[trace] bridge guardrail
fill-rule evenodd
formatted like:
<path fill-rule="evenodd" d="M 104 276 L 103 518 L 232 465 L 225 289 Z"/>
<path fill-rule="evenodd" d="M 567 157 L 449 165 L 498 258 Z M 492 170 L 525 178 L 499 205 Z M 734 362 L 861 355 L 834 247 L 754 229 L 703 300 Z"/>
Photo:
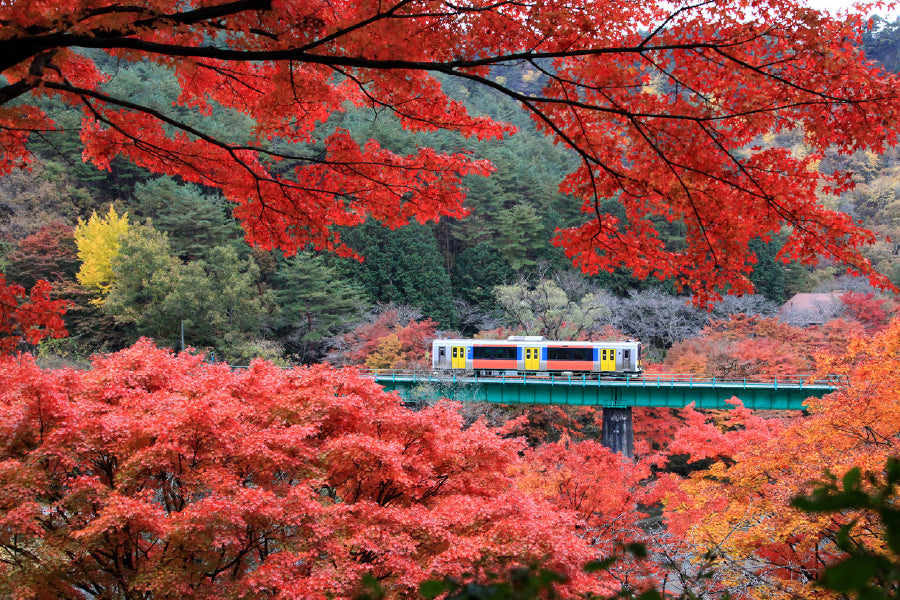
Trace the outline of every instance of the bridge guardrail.
<path fill-rule="evenodd" d="M 845 383 L 834 378 L 816 380 L 808 376 L 791 376 L 764 378 L 729 378 L 713 377 L 690 374 L 655 374 L 602 376 L 598 378 L 583 374 L 527 373 L 515 375 L 485 376 L 472 372 L 448 370 L 444 371 L 421 370 L 373 369 L 362 368 L 359 373 L 373 378 L 432 381 L 500 382 L 578 385 L 618 385 L 652 387 L 676 386 L 680 387 L 703 386 L 741 387 L 745 388 L 760 387 L 784 387 L 788 388 L 821 387 L 839 388 Z"/>

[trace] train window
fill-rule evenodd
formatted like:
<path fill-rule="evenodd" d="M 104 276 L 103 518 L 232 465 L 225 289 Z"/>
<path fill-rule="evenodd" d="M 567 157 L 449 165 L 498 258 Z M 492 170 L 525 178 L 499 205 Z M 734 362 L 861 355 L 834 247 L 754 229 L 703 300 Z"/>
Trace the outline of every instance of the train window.
<path fill-rule="evenodd" d="M 439 353 L 439 359 L 443 360 L 444 359 L 446 358 L 446 348 L 442 346 L 441 345 L 438 349 Z"/>
<path fill-rule="evenodd" d="M 548 347 L 547 352 L 547 359 L 550 360 L 573 361 L 592 361 L 592 349 L 588 348 L 566 348 Z"/>
<path fill-rule="evenodd" d="M 626 360 L 626 361 L 630 359 L 630 350 L 626 349 L 623 352 L 624 359 Z"/>
<path fill-rule="evenodd" d="M 514 360 L 517 358 L 516 347 L 492 346 L 473 346 L 473 358 L 477 360 L 487 359 Z"/>
<path fill-rule="evenodd" d="M 452 358 L 457 358 L 458 356 L 458 349 L 457 347 L 453 347 L 452 350 Z"/>

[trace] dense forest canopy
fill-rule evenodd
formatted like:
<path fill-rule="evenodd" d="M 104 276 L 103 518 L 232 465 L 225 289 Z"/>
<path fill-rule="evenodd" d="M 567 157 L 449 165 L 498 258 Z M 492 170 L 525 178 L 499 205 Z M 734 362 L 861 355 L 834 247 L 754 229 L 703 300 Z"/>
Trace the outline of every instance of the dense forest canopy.
<path fill-rule="evenodd" d="M 856 56 L 863 20 L 858 15 L 839 20 L 787 2 L 759 3 L 749 18 L 743 3 L 626 4 L 602 2 L 577 4 L 399 2 L 391 5 L 243 2 L 202 5 L 117 5 L 114 11 L 96 0 L 62 4 L 46 11 L 26 10 L 16 1 L 2 6 L 3 40 L 4 172 L 29 159 L 26 134 L 51 128 L 53 119 L 28 100 L 36 95 L 54 97 L 79 108 L 84 118 L 85 157 L 103 168 L 117 155 L 153 170 L 224 190 L 254 242 L 291 251 L 308 244 L 348 252 L 334 226 L 358 224 L 370 215 L 389 226 L 462 214 L 460 175 L 489 172 L 488 164 L 457 152 L 438 153 L 424 146 L 410 153 L 394 153 L 371 141 L 361 145 L 342 127 L 314 134 L 324 121 L 348 102 L 394 114 L 408 130 L 454 131 L 471 138 L 495 139 L 513 131 L 498 120 L 470 116 L 464 105 L 445 96 L 435 75 L 474 82 L 511 98 L 529 111 L 543 133 L 575 150 L 580 163 L 562 187 L 587 205 L 589 223 L 561 233 L 558 239 L 572 259 L 587 271 L 624 265 L 642 278 L 655 273 L 695 288 L 701 301 L 723 287 L 748 292 L 749 239 L 774 235 L 785 224 L 794 226 L 783 253 L 810 261 L 823 252 L 884 284 L 856 249 L 874 238 L 814 201 L 817 184 L 843 189 L 845 179 L 807 168 L 825 148 L 880 150 L 893 139 L 893 80 Z M 104 86 L 104 61 L 77 49 L 96 48 L 115 61 L 147 60 L 174 73 L 181 87 L 177 107 L 161 106 Z M 489 76 L 491 66 L 524 63 L 544 76 L 541 89 L 520 91 Z M 811 152 L 802 157 L 750 144 L 760 134 L 800 128 Z M 665 249 L 650 214 L 684 222 L 687 245 L 680 252 Z M 195 118 L 221 106 L 253 119 L 251 130 L 215 131 L 209 120 Z M 625 220 L 597 211 L 606 197 L 616 197 L 625 208 Z"/>
<path fill-rule="evenodd" d="M 700 306 L 722 293 L 760 292 L 776 302 L 813 288 L 847 265 L 883 288 L 895 277 L 890 221 L 883 221 L 893 188 L 858 178 L 857 162 L 864 146 L 877 158 L 892 138 L 894 77 L 858 57 L 860 43 L 889 65 L 891 25 L 877 22 L 869 31 L 859 16 L 836 19 L 784 3 L 758 6 L 755 21 L 728 3 L 645 6 L 492 4 L 463 6 L 409 2 L 388 6 L 279 6 L 249 2 L 178 8 L 138 5 L 107 11 L 102 3 L 86 2 L 44 13 L 4 5 L 4 55 L 5 215 L 6 273 L 14 305 L 40 277 L 63 282 L 53 293 L 74 303 L 67 326 L 91 348 L 122 347 L 139 331 L 174 346 L 186 323 L 190 345 L 216 347 L 228 336 L 231 357 L 249 356 L 272 339 L 269 354 L 313 361 L 346 322 L 358 318 L 367 303 L 409 304 L 442 325 L 469 333 L 508 321 L 494 288 L 516 284 L 523 293 L 572 264 L 589 274 L 592 285 L 622 297 L 657 288 L 690 293 Z M 59 253 L 59 228 L 105 214 L 111 202 L 130 219 L 135 237 L 148 225 L 168 235 L 167 243 L 126 243 L 117 273 L 139 273 L 135 260 L 167 266 L 153 283 L 121 277 L 112 302 L 83 296 L 65 256 L 42 272 L 27 268 L 21 242 L 30 253 Z M 233 285 L 257 288 L 249 320 L 216 306 L 211 257 L 228 257 Z M 292 261 L 291 253 L 318 248 L 368 260 Z M 38 290 L 28 314 L 59 314 L 46 290 Z M 559 283 L 569 303 L 581 303 L 585 291 Z M 864 158 L 869 174 L 892 161 L 890 152 L 879 159 Z M 28 325 L 34 342 L 44 327 L 59 329 L 60 321 Z M 854 195 L 828 195 L 850 189 L 845 169 L 856 171 Z M 28 175 L 9 170 L 24 161 L 36 168 Z M 809 271 L 822 254 L 827 271 Z M 430 224 L 393 229 L 412 220 Z M 389 257 L 403 255 L 402 269 Z M 8 331 L 21 330 L 13 316 Z"/>
<path fill-rule="evenodd" d="M 898 25 L 851 15 L 837 19 L 785 0 L 670 2 L 450 2 L 401 0 L 391 3 L 245 0 L 116 2 L 0 2 L 0 594 L 6 597 L 372 599 L 527 597 L 656 598 L 786 598 L 880 598 L 897 587 L 897 451 L 900 332 L 897 301 L 872 289 L 900 282 L 900 205 L 896 150 Z M 563 339 L 641 339 L 648 374 L 683 373 L 720 378 L 826 378 L 842 386 L 797 414 L 753 414 L 735 398 L 731 412 L 633 408 L 636 457 L 630 460 L 601 446 L 602 410 L 548 406 L 505 408 L 426 401 L 409 406 L 356 369 L 428 368 L 430 342 L 440 336 L 494 338 L 523 333 Z M 776 309 L 791 293 L 826 291 L 806 315 Z M 841 279 L 847 268 L 869 278 Z"/>

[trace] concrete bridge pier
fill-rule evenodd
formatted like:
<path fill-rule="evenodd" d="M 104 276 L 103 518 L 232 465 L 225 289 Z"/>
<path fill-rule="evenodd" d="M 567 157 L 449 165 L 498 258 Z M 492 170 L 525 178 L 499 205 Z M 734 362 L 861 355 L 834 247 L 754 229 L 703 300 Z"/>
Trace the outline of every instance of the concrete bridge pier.
<path fill-rule="evenodd" d="M 602 418 L 602 444 L 606 447 L 629 458 L 634 458 L 634 440 L 632 407 L 604 407 Z"/>

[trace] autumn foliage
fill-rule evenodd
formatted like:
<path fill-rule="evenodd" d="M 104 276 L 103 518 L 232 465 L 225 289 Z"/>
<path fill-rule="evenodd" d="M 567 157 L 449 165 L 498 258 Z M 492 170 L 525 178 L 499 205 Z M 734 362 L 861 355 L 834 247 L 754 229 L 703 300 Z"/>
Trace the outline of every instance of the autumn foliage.
<path fill-rule="evenodd" d="M 576 515 L 514 481 L 523 444 L 477 423 L 464 430 L 456 406 L 445 403 L 416 412 L 403 408 L 400 400 L 352 372 L 320 366 L 286 371 L 258 361 L 243 373 L 183 353 L 176 356 L 143 340 L 126 351 L 96 359 L 90 371 L 41 371 L 29 357 L 5 359 L 0 368 L 0 586 L 3 597 L 75 596 L 181 598 L 341 598 L 350 595 L 365 572 L 389 587 L 391 597 L 406 597 L 425 579 L 539 561 L 572 577 L 571 589 L 594 589 L 579 567 L 596 554 L 575 532 Z"/>
<path fill-rule="evenodd" d="M 39 281 L 28 292 L 23 286 L 16 284 L 7 284 L 4 274 L 0 274 L 0 354 L 8 354 L 14 352 L 20 341 L 34 344 L 48 337 L 64 337 L 66 332 L 62 318 L 68 303 L 64 300 L 51 299 L 51 285 L 46 281 Z"/>
<path fill-rule="evenodd" d="M 856 465 L 866 472 L 881 473 L 887 457 L 895 455 L 900 419 L 897 403 L 898 373 L 897 351 L 900 346 L 900 322 L 894 320 L 885 331 L 873 337 L 865 334 L 851 337 L 837 352 L 818 355 L 818 376 L 841 380 L 847 385 L 824 397 L 807 399 L 808 417 L 786 421 L 760 418 L 738 404 L 735 410 L 724 414 L 704 414 L 691 410 L 686 411 L 687 425 L 677 433 L 670 451 L 688 453 L 693 461 L 710 460 L 712 465 L 678 485 L 680 492 L 669 495 L 667 503 L 669 529 L 687 539 L 698 549 L 715 548 L 722 558 L 721 568 L 732 583 L 755 581 L 756 590 L 765 594 L 812 598 L 821 597 L 815 583 L 823 569 L 844 555 L 836 543 L 840 528 L 857 518 L 856 539 L 878 549 L 884 545 L 882 527 L 866 512 L 836 514 L 804 513 L 789 505 L 791 496 L 810 491 L 813 481 L 821 480 L 826 472 L 842 475 Z"/>
<path fill-rule="evenodd" d="M 835 542 L 840 527 L 856 517 L 870 548 L 880 545 L 880 525 L 863 514 L 808 514 L 791 507 L 789 500 L 828 470 L 840 474 L 853 465 L 876 472 L 895 448 L 900 421 L 896 408 L 900 322 L 873 337 L 842 332 L 841 353 L 818 355 L 819 377 L 829 375 L 850 385 L 824 398 L 808 400 L 809 417 L 769 420 L 735 403 L 733 411 L 682 411 L 682 423 L 668 447 L 655 449 L 638 439 L 638 460 L 630 461 L 589 440 L 562 439 L 530 446 L 515 436 L 519 422 L 492 430 L 479 420 L 467 428 L 456 404 L 442 403 L 415 412 L 356 372 L 323 366 L 286 370 L 258 361 L 244 372 L 205 362 L 202 357 L 159 349 L 145 340 L 120 353 L 95 358 L 90 371 L 40 370 L 30 357 L 5 358 L 0 366 L 0 592 L 6 596 L 91 594 L 97 596 L 349 598 L 366 573 L 376 578 L 392 598 L 413 597 L 420 581 L 539 562 L 567 576 L 563 594 L 641 589 L 679 578 L 679 587 L 701 582 L 708 593 L 820 598 L 815 582 L 821 570 L 843 556 Z M 651 552 L 643 562 L 625 556 L 599 575 L 582 571 L 586 562 L 610 556 L 637 541 Z M 715 331 L 723 340 L 747 326 L 775 337 L 793 332 L 770 323 L 738 321 Z M 685 478 L 666 472 L 672 455 L 686 456 L 692 473 Z M 714 578 L 696 579 L 708 549 L 715 549 Z M 647 520 L 657 507 L 664 507 L 663 521 Z"/>
<path fill-rule="evenodd" d="M 5 79 L 0 89 L 0 175 L 29 163 L 28 134 L 55 128 L 52 118 L 30 102 L 47 96 L 81 111 L 84 159 L 105 170 L 117 156 L 153 171 L 220 190 L 232 201 L 251 241 L 291 252 L 308 245 L 353 254 L 341 241 L 339 228 L 374 219 L 390 227 L 465 215 L 463 175 L 489 175 L 493 166 L 462 151 L 442 153 L 424 145 L 404 155 L 326 122 L 349 107 L 390 112 L 410 132 L 448 131 L 482 139 L 498 139 L 513 132 L 512 126 L 469 114 L 461 103 L 444 95 L 438 76 L 465 80 L 517 101 L 551 139 L 574 150 L 581 163 L 559 186 L 581 204 L 586 223 L 560 232 L 554 238 L 576 265 L 590 273 L 624 267 L 640 278 L 657 276 L 694 289 L 701 305 L 727 289 L 740 294 L 753 290 L 747 276 L 757 259 L 747 246 L 756 237 L 768 242 L 786 226 L 791 231 L 777 258 L 812 264 L 825 254 L 881 287 L 893 288 L 859 251 L 877 239 L 846 215 L 824 207 L 817 194 L 848 190 L 849 174 L 817 171 L 826 150 L 847 153 L 866 148 L 878 153 L 897 140 L 896 81 L 857 50 L 867 21 L 857 13 L 835 18 L 799 3 L 776 0 L 687 4 L 554 1 L 528 4 L 477 0 L 462 6 L 423 0 L 381 3 L 244 0 L 206 3 L 73 1 L 37 5 L 29 0 L 13 0 L 0 5 L 0 71 Z M 174 74 L 182 89 L 175 107 L 149 106 L 105 88 L 103 61 L 150 61 Z M 491 68 L 524 65 L 540 73 L 540 89 L 521 91 L 492 76 Z M 201 117 L 226 108 L 252 119 L 252 131 L 223 135 Z M 668 249 L 654 219 L 680 223 L 687 235 L 684 249 Z M 765 144 L 765 135 L 801 130 L 804 148 L 797 152 Z M 604 198 L 617 198 L 623 212 L 618 215 L 600 209 Z"/>
<path fill-rule="evenodd" d="M 67 332 L 62 318 L 69 303 L 54 296 L 54 286 L 48 280 L 59 283 L 75 265 L 74 249 L 70 229 L 59 223 L 54 223 L 21 240 L 8 256 L 7 274 L 0 273 L 0 355 L 13 353 L 18 349 L 20 342 L 35 344 L 49 337 L 65 337 Z M 16 283 L 7 283 L 8 274 L 14 274 Z M 21 284 L 29 284 L 30 290 Z"/>
<path fill-rule="evenodd" d="M 80 219 L 74 235 L 78 250 L 78 257 L 81 263 L 77 276 L 78 282 L 84 287 L 95 293 L 100 301 L 104 301 L 114 278 L 112 264 L 118 254 L 124 238 L 128 232 L 129 226 L 127 214 L 119 216 L 112 205 L 105 217 L 99 217 L 95 212 L 86 223 Z"/>
<path fill-rule="evenodd" d="M 9 279 L 29 287 L 42 278 L 56 285 L 65 280 L 71 280 L 77 268 L 76 246 L 72 228 L 60 222 L 51 222 L 20 240 L 6 258 L 8 262 L 6 273 Z"/>
<path fill-rule="evenodd" d="M 578 160 L 558 188 L 580 206 L 585 222 L 554 234 L 567 257 L 587 274 L 624 268 L 639 278 L 665 278 L 704 305 L 724 291 L 747 294 L 756 257 L 748 245 L 787 234 L 776 259 L 811 265 L 824 255 L 883 289 L 894 289 L 862 253 L 878 238 L 820 200 L 854 185 L 850 173 L 818 171 L 826 152 L 882 151 L 899 140 L 898 82 L 858 51 L 865 20 L 855 13 L 836 18 L 788 0 L 699 3 L 588 1 L 495 2 L 259 0 L 207 1 L 6 0 L 0 8 L 0 177 L 30 164 L 29 135 L 60 127 L 38 105 L 48 100 L 79 112 L 84 160 L 106 170 L 115 159 L 223 192 L 251 243 L 290 254 L 307 247 L 353 257 L 340 232 L 371 219 L 389 228 L 466 216 L 466 175 L 489 176 L 494 166 L 462 149 L 440 151 L 417 142 L 401 153 L 329 121 L 348 110 L 390 115 L 415 135 L 442 129 L 468 139 L 501 140 L 515 128 L 469 111 L 442 91 L 447 77 L 491 90 L 517 102 L 552 141 L 570 148 Z M 562 441 L 533 448 L 479 421 L 467 428 L 455 405 L 443 403 L 415 412 L 357 373 L 320 366 L 286 371 L 258 361 L 243 373 L 141 342 L 126 351 L 96 358 L 90 371 L 41 371 L 27 355 L 0 361 L 0 593 L 5 597 L 348 598 L 365 573 L 382 582 L 392 598 L 412 597 L 422 580 L 539 562 L 568 578 L 563 594 L 601 593 L 662 579 L 672 562 L 645 571 L 626 561 L 604 576 L 586 575 L 580 567 L 633 541 L 647 542 L 656 557 L 681 556 L 690 574 L 709 547 L 719 560 L 715 589 L 749 597 L 821 597 L 814 580 L 838 556 L 835 536 L 852 515 L 808 515 L 791 508 L 788 499 L 825 470 L 879 469 L 897 446 L 900 322 L 886 323 L 894 307 L 869 296 L 847 295 L 843 301 L 855 319 L 802 330 L 768 319 L 738 318 L 710 325 L 699 338 L 674 346 L 667 360 L 670 370 L 726 376 L 821 374 L 850 384 L 808 405 L 810 416 L 789 421 L 763 419 L 737 405 L 731 413 L 686 412 L 668 452 L 688 455 L 696 472 L 685 479 L 659 474 L 668 459 L 663 452 L 629 463 L 592 442 Z M 0 354 L 61 334 L 64 306 L 39 279 L 29 291 L 0 275 Z M 384 318 L 345 337 L 346 361 L 378 368 L 426 364 L 435 323 Z M 174 106 L 149 106 L 104 84 L 118 61 L 151 63 L 176 77 L 181 92 Z M 107 231 L 80 247 L 96 268 L 82 271 L 82 281 L 101 292 L 109 285 L 108 256 L 121 232 Z M 491 69 L 525 64 L 539 75 L 531 91 L 510 87 Z M 663 506 L 667 538 L 653 538 L 640 519 L 648 507 Z M 225 132 L 207 117 L 220 112 L 246 117 L 249 127 Z M 804 142 L 795 151 L 768 143 L 773 134 L 800 131 Z M 684 230 L 684 247 L 670 247 L 662 223 Z M 859 514 L 862 535 L 878 544 L 879 525 Z"/>
<path fill-rule="evenodd" d="M 825 324 L 803 328 L 790 325 L 772 317 L 733 315 L 727 320 L 713 321 L 697 336 L 674 344 L 666 358 L 664 368 L 673 373 L 689 373 L 731 378 L 776 377 L 793 377 L 810 375 L 815 371 L 819 354 L 841 351 L 852 339 L 865 331 L 863 323 L 851 320 L 834 320 Z"/>
<path fill-rule="evenodd" d="M 648 508 L 658 501 L 657 488 L 649 483 L 652 462 L 644 451 L 644 458 L 636 461 L 626 460 L 594 441 L 573 442 L 566 439 L 556 443 L 547 443 L 529 450 L 522 464 L 519 485 L 542 495 L 560 510 L 571 511 L 577 516 L 580 533 L 600 557 L 623 556 L 605 575 L 602 583 L 608 595 L 624 589 L 644 589 L 650 586 L 659 586 L 659 575 L 667 569 L 651 561 L 638 563 L 629 559 L 622 550 L 629 544 L 641 543 L 652 553 L 662 552 L 659 540 L 641 522 L 648 517 Z M 642 450 L 646 450 L 646 444 L 638 444 Z"/>
<path fill-rule="evenodd" d="M 841 296 L 841 300 L 850 316 L 863 325 L 867 331 L 872 332 L 884 331 L 892 317 L 897 312 L 898 304 L 896 300 L 876 296 L 873 292 L 864 293 L 848 292 Z"/>
<path fill-rule="evenodd" d="M 341 349 L 339 361 L 345 364 L 363 364 L 374 369 L 417 368 L 430 368 L 430 343 L 435 339 L 437 323 L 430 319 L 418 321 L 411 319 L 406 320 L 400 309 L 389 307 L 369 321 L 361 324 L 342 336 L 340 341 Z M 333 360 L 339 362 L 337 356 Z"/>

